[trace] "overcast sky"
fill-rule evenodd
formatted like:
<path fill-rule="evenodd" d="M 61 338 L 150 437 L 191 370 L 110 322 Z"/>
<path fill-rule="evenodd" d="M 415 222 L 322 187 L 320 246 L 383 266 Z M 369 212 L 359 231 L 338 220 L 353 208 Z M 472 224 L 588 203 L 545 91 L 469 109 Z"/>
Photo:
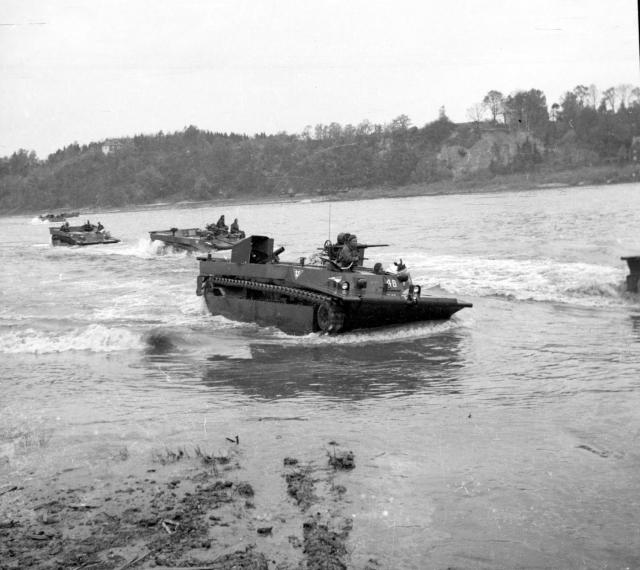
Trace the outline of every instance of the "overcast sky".
<path fill-rule="evenodd" d="M 493 88 L 507 95 L 517 90 L 542 89 L 550 105 L 578 84 L 596 84 L 601 90 L 624 83 L 640 86 L 637 3 L 629 0 L 283 0 L 0 0 L 0 157 L 22 148 L 36 151 L 40 158 L 75 141 L 82 144 L 114 137 L 177 131 L 191 124 L 205 130 L 247 133 L 302 132 L 306 125 L 361 122 L 386 123 L 404 113 L 416 126 L 435 120 L 442 105 L 453 121 L 467 121 L 467 110 Z"/>

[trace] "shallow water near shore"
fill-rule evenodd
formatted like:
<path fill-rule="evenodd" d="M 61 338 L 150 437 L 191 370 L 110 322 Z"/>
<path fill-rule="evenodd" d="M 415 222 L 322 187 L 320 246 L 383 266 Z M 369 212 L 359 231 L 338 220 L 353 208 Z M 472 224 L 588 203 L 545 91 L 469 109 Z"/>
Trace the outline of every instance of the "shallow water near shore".
<path fill-rule="evenodd" d="M 0 371 L 0 485 L 45 483 L 70 468 L 96 480 L 121 471 L 143 472 L 154 451 L 182 447 L 222 453 L 238 435 L 242 477 L 256 488 L 256 510 L 266 518 L 280 511 L 283 456 L 316 463 L 332 450 L 331 441 L 355 453 L 356 469 L 338 476 L 346 491 L 341 509 L 354 522 L 348 538 L 349 567 L 363 568 L 372 557 L 383 568 L 632 568 L 640 566 L 640 296 L 625 292 L 626 265 L 619 256 L 640 254 L 640 184 L 520 192 L 342 202 L 315 202 L 225 207 L 173 208 L 85 214 L 123 240 L 119 244 L 81 248 L 51 247 L 47 225 L 27 217 L 0 218 Z M 361 242 L 389 244 L 366 253 L 386 266 L 401 256 L 422 290 L 474 303 L 448 321 L 354 332 L 339 336 L 288 336 L 277 330 L 210 316 L 195 293 L 197 262 L 191 255 L 165 252 L 149 240 L 147 231 L 178 227 L 201 227 L 222 215 L 238 217 L 245 232 L 271 236 L 286 249 L 282 260 L 308 256 L 339 231 L 355 232 Z M 0 496 L 0 507 L 11 507 L 14 492 Z"/>

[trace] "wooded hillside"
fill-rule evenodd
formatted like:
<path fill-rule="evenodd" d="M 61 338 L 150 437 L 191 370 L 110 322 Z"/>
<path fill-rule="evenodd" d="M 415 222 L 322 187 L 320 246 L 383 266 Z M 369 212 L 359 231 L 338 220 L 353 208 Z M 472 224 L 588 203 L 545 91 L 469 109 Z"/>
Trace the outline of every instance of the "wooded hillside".
<path fill-rule="evenodd" d="M 357 125 L 318 125 L 299 134 L 253 135 L 208 132 L 191 125 L 179 132 L 145 135 L 84 145 L 72 144 L 41 160 L 32 152 L 22 149 L 0 160 L 0 213 L 91 207 L 107 207 L 182 200 L 212 200 L 220 198 L 266 198 L 299 192 L 324 194 L 348 188 L 367 188 L 429 183 L 462 176 L 469 178 L 505 173 L 571 169 L 587 165 L 624 164 L 640 159 L 640 116 L 640 89 L 622 85 L 599 94 L 594 87 L 579 86 L 564 95 L 562 102 L 548 107 L 544 93 L 536 89 L 507 96 L 491 90 L 482 101 L 468 110 L 469 123 L 453 124 L 441 108 L 439 119 L 420 127 L 412 126 L 409 117 L 401 115 L 384 126 L 365 121 Z M 484 158 L 470 161 L 464 170 L 452 158 L 481 147 Z M 508 145 L 495 132 L 512 135 Z"/>

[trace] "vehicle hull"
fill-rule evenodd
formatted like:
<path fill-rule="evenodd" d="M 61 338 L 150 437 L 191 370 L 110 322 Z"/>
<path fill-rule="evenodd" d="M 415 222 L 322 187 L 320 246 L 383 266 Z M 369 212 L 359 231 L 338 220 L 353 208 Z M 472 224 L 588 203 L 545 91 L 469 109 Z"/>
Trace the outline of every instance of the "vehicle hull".
<path fill-rule="evenodd" d="M 220 315 L 232 320 L 255 323 L 262 326 L 273 326 L 291 335 L 303 335 L 322 330 L 317 317 L 319 303 L 306 305 L 289 303 L 285 300 L 277 301 L 262 299 L 249 298 L 240 291 L 217 287 L 216 293 L 208 291 L 203 294 L 207 308 L 212 315 Z M 405 301 L 367 301 L 343 303 L 344 321 L 339 333 L 357 329 L 373 328 L 426 321 L 446 320 L 461 309 L 471 306 L 467 303 L 458 303 L 455 299 L 439 298 L 421 298 L 418 303 L 409 303 Z"/>
<path fill-rule="evenodd" d="M 308 334 L 318 330 L 315 320 L 315 306 L 295 305 L 265 300 L 248 299 L 228 294 L 218 295 L 208 292 L 204 296 L 207 307 L 211 314 L 223 316 L 231 320 L 252 323 L 267 327 L 273 326 L 289 334 L 300 335 Z"/>

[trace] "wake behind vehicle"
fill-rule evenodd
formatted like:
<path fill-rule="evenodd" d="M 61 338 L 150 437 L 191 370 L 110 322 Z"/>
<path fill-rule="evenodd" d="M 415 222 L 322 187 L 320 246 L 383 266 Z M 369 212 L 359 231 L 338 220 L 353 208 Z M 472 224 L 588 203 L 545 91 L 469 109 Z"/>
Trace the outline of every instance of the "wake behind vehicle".
<path fill-rule="evenodd" d="M 371 246 L 357 245 L 357 261 L 346 267 L 341 267 L 339 261 L 340 245 L 326 241 L 318 262 L 306 263 L 305 257 L 296 262 L 280 262 L 278 257 L 285 248 L 274 249 L 274 240 L 265 236 L 252 235 L 236 244 L 231 250 L 230 260 L 214 256 L 199 257 L 200 267 L 197 283 L 197 294 L 203 296 L 210 313 L 232 319 L 276 327 L 290 334 L 305 334 L 316 331 L 338 333 L 355 329 L 421 321 L 448 319 L 456 312 L 472 305 L 452 298 L 434 297 L 422 294 L 420 285 L 414 285 L 404 267 L 395 272 L 383 271 L 378 263 L 373 269 L 362 266 L 364 249 Z"/>
<path fill-rule="evenodd" d="M 149 232 L 151 241 L 161 241 L 167 246 L 180 250 L 205 253 L 216 250 L 225 250 L 230 249 L 240 240 L 245 238 L 244 232 L 233 232 L 223 231 L 217 232 L 206 229 L 194 228 L 184 229 L 172 228 L 168 230 L 159 230 Z"/>
<path fill-rule="evenodd" d="M 104 229 L 100 223 L 96 226 L 88 222 L 80 226 L 71 226 L 67 223 L 55 228 L 49 228 L 53 246 L 82 246 L 117 243 L 121 240 L 112 237 L 110 233 Z"/>

